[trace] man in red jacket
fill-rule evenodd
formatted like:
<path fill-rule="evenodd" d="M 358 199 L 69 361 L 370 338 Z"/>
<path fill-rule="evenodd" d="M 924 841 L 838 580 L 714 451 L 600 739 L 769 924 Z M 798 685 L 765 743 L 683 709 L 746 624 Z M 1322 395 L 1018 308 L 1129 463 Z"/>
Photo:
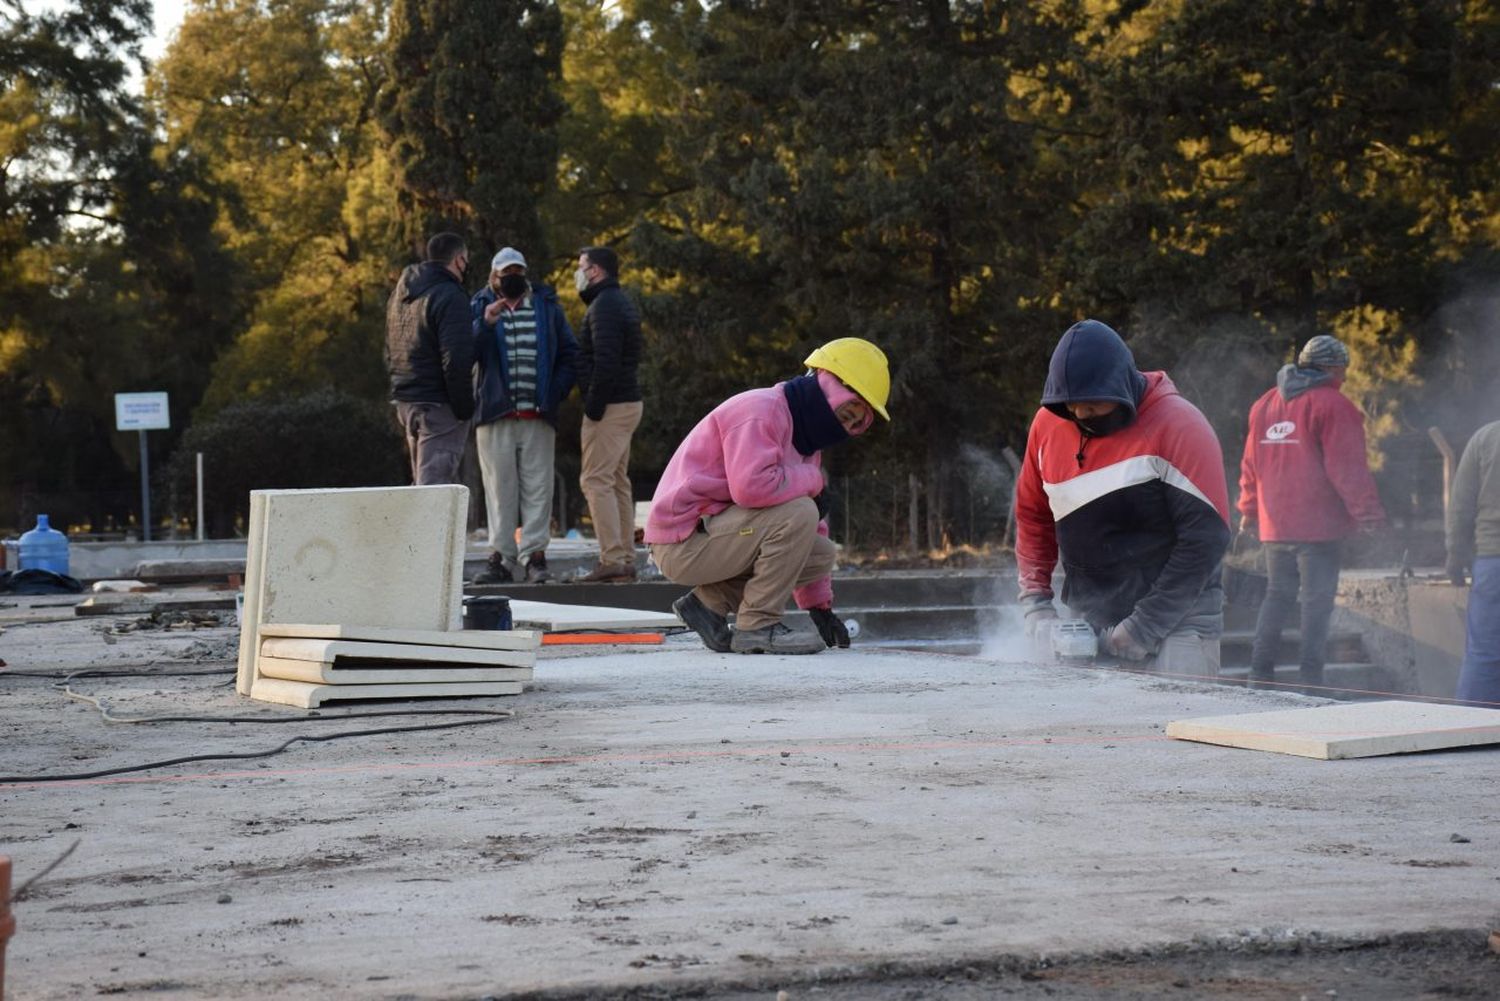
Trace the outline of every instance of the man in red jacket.
<path fill-rule="evenodd" d="M 1322 685 L 1327 635 L 1339 578 L 1342 540 L 1358 531 L 1374 532 L 1386 518 L 1367 464 L 1363 413 L 1339 391 L 1350 358 L 1346 346 L 1331 336 L 1319 335 L 1306 342 L 1295 363 L 1284 366 L 1277 375 L 1277 387 L 1267 391 L 1252 407 L 1242 461 L 1238 505 L 1242 531 L 1258 534 L 1267 555 L 1268 589 L 1260 611 L 1251 659 L 1251 682 L 1271 682 L 1283 626 L 1300 594 L 1301 612 L 1300 670 L 1302 684 L 1315 690 Z"/>
<path fill-rule="evenodd" d="M 1204 415 L 1178 392 L 1165 371 L 1140 372 L 1125 341 L 1109 325 L 1085 319 L 1065 332 L 1053 354 L 1039 409 L 1032 422 L 1017 490 L 1017 563 L 1027 637 L 1035 641 L 1055 612 L 1051 577 L 1059 560 L 1065 571 L 1062 602 L 1098 632 L 1103 654 L 1167 673 L 1214 676 L 1219 669 L 1222 622 L 1221 559 L 1229 541 L 1227 488 L 1220 445 Z"/>

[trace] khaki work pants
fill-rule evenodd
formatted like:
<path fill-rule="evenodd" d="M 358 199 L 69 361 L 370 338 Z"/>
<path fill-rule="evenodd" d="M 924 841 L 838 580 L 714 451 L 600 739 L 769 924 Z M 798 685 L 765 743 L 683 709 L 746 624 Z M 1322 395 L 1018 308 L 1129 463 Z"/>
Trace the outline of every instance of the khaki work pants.
<path fill-rule="evenodd" d="M 596 422 L 586 417 L 582 421 L 580 486 L 588 504 L 591 518 L 601 551 L 600 562 L 604 564 L 634 564 L 634 504 L 628 471 L 631 437 L 642 419 L 643 403 L 637 402 L 607 404 L 603 417 Z"/>
<path fill-rule="evenodd" d="M 832 571 L 837 551 L 831 540 L 817 533 L 818 515 L 814 500 L 803 497 L 771 508 L 751 509 L 734 506 L 702 521 L 702 529 L 681 542 L 651 545 L 652 554 L 663 574 L 675 583 L 691 585 L 701 602 L 719 614 L 737 613 L 736 628 L 742 631 L 761 629 L 780 621 L 794 588 L 814 582 Z"/>

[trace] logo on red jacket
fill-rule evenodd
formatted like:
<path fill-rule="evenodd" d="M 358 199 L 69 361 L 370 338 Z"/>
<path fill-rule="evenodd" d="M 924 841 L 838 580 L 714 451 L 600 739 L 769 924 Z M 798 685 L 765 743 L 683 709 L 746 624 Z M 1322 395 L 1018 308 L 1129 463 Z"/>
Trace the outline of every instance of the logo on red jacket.
<path fill-rule="evenodd" d="M 1296 424 L 1292 421 L 1282 421 L 1271 425 L 1265 430 L 1265 440 L 1269 442 L 1281 442 L 1289 438 L 1296 430 Z"/>

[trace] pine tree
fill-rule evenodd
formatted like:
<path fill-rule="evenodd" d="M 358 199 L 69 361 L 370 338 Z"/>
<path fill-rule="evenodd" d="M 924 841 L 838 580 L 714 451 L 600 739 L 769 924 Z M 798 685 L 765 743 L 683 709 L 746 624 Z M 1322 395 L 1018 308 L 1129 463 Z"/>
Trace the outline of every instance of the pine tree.
<path fill-rule="evenodd" d="M 469 235 L 474 269 L 483 276 L 490 254 L 504 244 L 515 246 L 539 265 L 551 254 L 541 223 L 540 204 L 554 183 L 558 152 L 556 129 L 565 107 L 557 93 L 563 41 L 562 17 L 551 0 L 397 0 L 391 11 L 388 47 L 389 81 L 379 104 L 380 121 L 395 157 L 407 246 L 418 258 L 427 235 L 444 229 Z"/>

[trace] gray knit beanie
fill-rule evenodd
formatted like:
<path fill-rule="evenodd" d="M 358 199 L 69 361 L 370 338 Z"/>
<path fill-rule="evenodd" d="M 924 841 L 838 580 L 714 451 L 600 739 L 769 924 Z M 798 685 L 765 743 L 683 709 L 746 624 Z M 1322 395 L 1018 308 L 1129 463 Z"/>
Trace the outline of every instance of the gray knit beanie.
<path fill-rule="evenodd" d="M 1319 335 L 1310 339 L 1302 348 L 1297 359 L 1297 366 L 1307 368 L 1313 367 L 1324 368 L 1349 365 L 1349 352 L 1343 343 L 1329 335 Z"/>

